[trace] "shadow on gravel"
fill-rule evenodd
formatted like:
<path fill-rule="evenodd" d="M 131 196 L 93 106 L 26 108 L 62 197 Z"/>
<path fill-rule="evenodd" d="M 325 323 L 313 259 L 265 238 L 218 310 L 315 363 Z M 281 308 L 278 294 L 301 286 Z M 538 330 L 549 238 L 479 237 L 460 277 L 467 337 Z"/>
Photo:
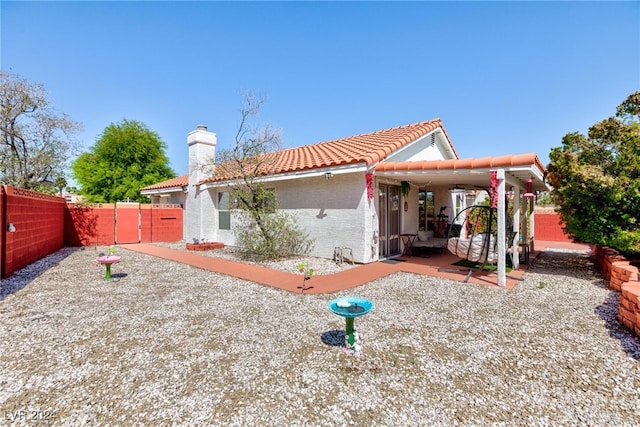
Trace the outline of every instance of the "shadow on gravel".
<path fill-rule="evenodd" d="M 70 255 L 79 250 L 83 250 L 83 247 L 65 247 L 13 273 L 10 277 L 0 280 L 0 301 L 2 301 L 8 296 L 19 291 L 27 286 L 31 282 L 49 269 L 57 265 Z"/>
<path fill-rule="evenodd" d="M 529 267 L 529 271 L 533 273 L 545 275 L 564 276 L 574 277 L 586 279 L 593 279 L 594 274 L 600 276 L 596 268 L 590 253 L 582 251 L 545 250 L 536 257 Z M 602 280 L 594 281 L 594 285 L 605 288 L 608 286 Z"/>
<path fill-rule="evenodd" d="M 620 342 L 621 347 L 628 355 L 636 360 L 640 360 L 640 338 L 622 324 L 618 319 L 620 293 L 609 290 L 608 283 L 597 270 L 590 253 L 570 251 L 543 251 L 536 259 L 532 266 L 530 271 L 537 274 L 544 274 L 580 278 L 588 280 L 592 285 L 609 291 L 606 300 L 593 311 L 604 321 L 609 335 Z"/>
<path fill-rule="evenodd" d="M 640 337 L 638 337 L 621 323 L 618 319 L 620 293 L 612 291 L 608 296 L 605 302 L 597 307 L 594 311 L 597 315 L 605 321 L 610 336 L 619 341 L 622 349 L 631 357 L 640 361 Z"/>
<path fill-rule="evenodd" d="M 332 330 L 322 333 L 321 338 L 323 343 L 330 346 L 343 347 L 345 342 L 345 330 Z"/>

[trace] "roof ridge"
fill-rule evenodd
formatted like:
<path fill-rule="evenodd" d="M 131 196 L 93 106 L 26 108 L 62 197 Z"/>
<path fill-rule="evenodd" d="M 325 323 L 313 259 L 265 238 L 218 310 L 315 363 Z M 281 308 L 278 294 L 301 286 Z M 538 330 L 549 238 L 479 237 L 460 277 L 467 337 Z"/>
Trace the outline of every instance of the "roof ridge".
<path fill-rule="evenodd" d="M 294 150 L 306 147 L 314 146 L 336 142 L 341 141 L 347 139 L 351 139 L 366 136 L 379 134 L 401 129 L 406 128 L 415 127 L 421 125 L 425 125 L 434 123 L 438 123 L 442 126 L 440 117 L 434 119 L 418 122 L 402 125 L 387 128 L 379 130 L 364 132 L 359 134 L 342 137 L 329 140 L 312 143 L 297 147 L 293 147 L 278 151 Z"/>
<path fill-rule="evenodd" d="M 260 171 L 265 175 L 271 175 L 295 171 L 316 169 L 326 167 L 363 163 L 370 165 L 384 159 L 388 155 L 440 127 L 446 135 L 440 118 L 427 120 L 388 128 L 295 147 L 287 148 L 262 154 L 257 157 L 269 159 L 270 165 Z M 214 175 L 202 182 L 222 181 L 234 178 L 232 170 Z"/>

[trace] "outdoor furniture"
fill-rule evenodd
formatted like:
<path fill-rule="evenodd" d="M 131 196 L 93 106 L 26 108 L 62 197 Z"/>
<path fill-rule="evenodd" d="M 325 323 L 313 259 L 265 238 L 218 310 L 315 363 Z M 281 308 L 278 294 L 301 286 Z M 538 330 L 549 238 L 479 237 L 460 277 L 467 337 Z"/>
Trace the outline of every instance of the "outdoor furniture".
<path fill-rule="evenodd" d="M 481 264 L 480 269 L 483 269 L 486 264 L 492 264 L 497 262 L 499 257 L 497 221 L 497 208 L 483 205 L 474 205 L 461 210 L 454 220 L 454 224 L 461 224 L 457 230 L 450 229 L 450 234 L 447 244 L 447 249 L 456 256 L 471 262 Z M 511 266 L 515 265 L 512 247 L 517 232 L 513 230 L 512 225 L 507 218 L 505 225 L 505 255 L 511 258 Z"/>
<path fill-rule="evenodd" d="M 348 252 L 348 258 L 351 262 L 352 266 L 354 263 L 354 261 L 352 249 L 348 247 L 335 247 L 334 250 L 334 261 L 339 264 L 343 264 L 345 256 L 346 256 Z"/>
<path fill-rule="evenodd" d="M 488 244 L 486 241 L 486 233 L 485 233 L 471 235 L 467 238 L 456 237 L 448 239 L 447 247 L 450 252 L 460 258 L 473 262 L 494 263 L 497 258 L 495 236 L 491 235 Z"/>
<path fill-rule="evenodd" d="M 403 244 L 403 250 L 402 254 L 405 255 L 411 255 L 413 250 L 413 244 L 416 237 L 416 234 L 400 234 Z"/>
<path fill-rule="evenodd" d="M 415 253 L 417 249 L 425 248 L 428 249 L 437 249 L 441 254 L 447 243 L 447 239 L 443 238 L 436 238 L 433 231 L 426 231 L 422 230 L 418 231 L 416 239 L 412 242 L 412 252 Z"/>

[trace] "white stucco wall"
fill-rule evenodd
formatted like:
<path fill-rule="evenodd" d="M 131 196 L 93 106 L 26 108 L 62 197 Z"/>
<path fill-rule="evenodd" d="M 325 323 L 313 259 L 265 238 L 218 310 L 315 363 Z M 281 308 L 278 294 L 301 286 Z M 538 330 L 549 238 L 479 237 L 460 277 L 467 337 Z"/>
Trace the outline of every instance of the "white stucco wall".
<path fill-rule="evenodd" d="M 267 187 L 275 189 L 281 209 L 288 211 L 296 217 L 300 228 L 304 230 L 314 242 L 311 255 L 326 258 L 333 258 L 335 247 L 346 247 L 352 250 L 355 262 L 366 263 L 378 260 L 378 243 L 375 237 L 379 229 L 377 208 L 378 204 L 378 182 L 375 180 L 374 199 L 367 199 L 366 183 L 364 172 L 336 174 L 328 180 L 321 176 L 270 182 Z M 185 240 L 191 241 L 195 238 L 221 242 L 230 246 L 238 246 L 232 226 L 237 222 L 237 216 L 231 215 L 232 230 L 219 230 L 217 204 L 219 192 L 228 191 L 225 186 L 203 190 L 198 196 L 198 205 L 201 210 L 201 219 L 198 227 L 205 231 L 198 236 L 185 234 Z M 407 199 L 408 211 L 404 211 L 404 196 L 401 200 L 401 233 L 416 233 L 418 229 L 418 186 L 412 185 Z M 448 206 L 446 212 L 451 222 L 451 198 L 446 186 L 428 187 L 435 194 L 435 214 L 439 212 L 440 206 Z M 388 184 L 400 184 L 390 181 L 384 181 Z"/>
<path fill-rule="evenodd" d="M 215 148 L 218 138 L 204 126 L 199 126 L 196 130 L 189 133 L 187 139 L 189 151 L 189 184 L 185 203 L 186 207 L 184 215 L 184 240 L 191 243 L 195 239 L 206 239 L 211 242 L 215 240 L 215 229 L 212 222 L 213 201 L 208 192 L 195 184 L 210 176 L 213 170 L 212 165 L 215 158 Z"/>
<path fill-rule="evenodd" d="M 375 216 L 375 200 L 367 200 L 366 183 L 363 172 L 337 174 L 327 180 L 323 176 L 277 181 L 267 184 L 267 188 L 275 188 L 280 208 L 294 215 L 300 228 L 304 230 L 314 242 L 311 252 L 312 256 L 332 258 L 336 247 L 347 247 L 352 250 L 355 263 L 372 262 L 371 249 L 373 229 L 377 230 L 377 216 Z M 233 246 L 237 245 L 233 229 L 236 218 L 232 215 L 232 230 L 218 230 L 218 207 L 213 205 L 207 216 L 213 218 L 209 224 L 217 232 L 211 239 Z M 210 195 L 205 199 L 215 200 L 217 205 L 218 191 L 226 191 L 224 187 L 208 190 Z M 374 257 L 377 259 L 377 248 Z"/>
<path fill-rule="evenodd" d="M 403 147 L 396 152 L 392 153 L 387 157 L 386 161 L 419 161 L 442 160 L 450 158 L 454 158 L 444 134 L 439 128 Z"/>
<path fill-rule="evenodd" d="M 361 173 L 336 174 L 328 180 L 323 177 L 305 178 L 289 181 L 281 182 L 276 188 L 281 209 L 289 211 L 296 215 L 299 226 L 306 231 L 314 242 L 312 255 L 332 259 L 335 247 L 347 247 L 351 249 L 356 262 L 370 262 L 370 249 L 371 231 L 368 225 L 369 200 L 367 200 L 365 175 Z"/>
<path fill-rule="evenodd" d="M 149 196 L 150 198 L 150 203 L 155 204 L 180 204 L 184 207 L 186 200 L 186 194 L 181 190 L 177 191 L 168 193 L 163 193 L 162 197 L 158 195 L 153 195 Z"/>

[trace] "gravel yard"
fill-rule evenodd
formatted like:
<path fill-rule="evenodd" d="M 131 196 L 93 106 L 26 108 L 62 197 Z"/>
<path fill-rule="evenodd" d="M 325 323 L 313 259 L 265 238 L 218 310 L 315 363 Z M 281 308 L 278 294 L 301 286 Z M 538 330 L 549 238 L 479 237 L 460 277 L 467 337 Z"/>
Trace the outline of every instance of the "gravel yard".
<path fill-rule="evenodd" d="M 33 418 L 49 419 L 53 425 L 327 425 L 606 425 L 631 426 L 640 424 L 640 341 L 617 321 L 618 293 L 608 290 L 586 254 L 574 252 L 544 252 L 513 291 L 400 273 L 340 294 L 310 295 L 294 294 L 118 248 L 123 261 L 113 267 L 114 281 L 103 281 L 104 269 L 94 259 L 103 248 L 63 249 L 0 282 L 0 407 L 2 424 L 34 425 Z M 374 301 L 375 309 L 355 322 L 365 344 L 363 357 L 347 357 L 335 343 L 344 328 L 344 321 L 326 309 L 329 300 L 343 294 L 358 295 Z M 285 269 L 297 264 L 284 262 Z"/>

